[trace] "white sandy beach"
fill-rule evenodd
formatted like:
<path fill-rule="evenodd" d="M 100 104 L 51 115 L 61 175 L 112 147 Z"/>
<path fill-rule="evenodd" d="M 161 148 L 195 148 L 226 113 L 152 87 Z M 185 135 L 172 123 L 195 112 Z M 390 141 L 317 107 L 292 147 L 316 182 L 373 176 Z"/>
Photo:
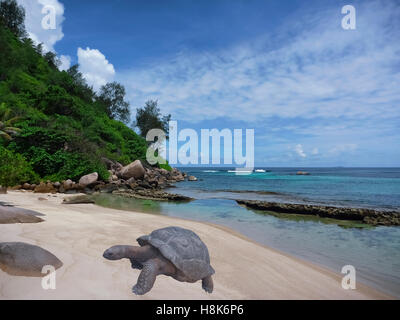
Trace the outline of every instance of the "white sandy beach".
<path fill-rule="evenodd" d="M 30 209 L 43 213 L 45 222 L 22 224 L 0 224 L 0 242 L 20 241 L 41 246 L 56 255 L 64 264 L 57 272 L 57 290 L 44 290 L 41 286 L 41 278 L 20 277 L 12 276 L 0 271 L 0 299 L 386 299 L 390 297 L 358 283 L 356 290 L 344 290 L 341 286 L 341 275 L 299 260 L 253 242 L 227 229 L 209 224 L 150 214 L 109 209 L 90 204 L 69 205 L 61 204 L 63 198 L 69 196 L 62 194 L 50 195 L 36 194 L 29 192 L 12 191 L 7 194 L 0 194 L 0 200 L 23 208 Z M 157 278 L 154 288 L 145 296 L 137 296 L 131 293 L 131 287 L 135 284 L 140 271 L 132 269 L 128 260 L 108 261 L 102 257 L 104 250 L 113 245 L 120 244 L 136 245 L 136 238 L 153 230 L 173 225 L 190 229 L 197 233 L 208 246 L 212 265 L 216 271 L 214 278 L 214 293 L 206 294 L 201 288 L 200 282 L 194 284 L 178 282 L 172 278 L 161 276 Z M 49 200 L 39 201 L 38 197 L 45 197 Z"/>

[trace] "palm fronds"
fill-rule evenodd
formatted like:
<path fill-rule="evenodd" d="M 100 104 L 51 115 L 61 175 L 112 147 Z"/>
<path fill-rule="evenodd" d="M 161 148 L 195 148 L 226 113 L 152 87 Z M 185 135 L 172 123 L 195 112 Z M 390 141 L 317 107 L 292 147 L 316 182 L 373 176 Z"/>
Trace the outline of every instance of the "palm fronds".
<path fill-rule="evenodd" d="M 13 126 L 14 123 L 21 119 L 21 117 L 14 117 L 10 118 L 11 111 L 8 107 L 7 109 L 4 103 L 3 103 L 1 104 L 0 105 L 0 137 L 2 137 L 6 139 L 7 140 L 12 140 L 12 136 L 17 134 L 22 131 L 21 130 L 20 128 L 14 127 Z"/>

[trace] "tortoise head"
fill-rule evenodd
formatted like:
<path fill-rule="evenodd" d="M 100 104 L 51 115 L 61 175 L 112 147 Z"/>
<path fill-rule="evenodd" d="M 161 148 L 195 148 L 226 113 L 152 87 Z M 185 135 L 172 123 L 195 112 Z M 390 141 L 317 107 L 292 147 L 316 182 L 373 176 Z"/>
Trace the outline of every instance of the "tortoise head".
<path fill-rule="evenodd" d="M 117 246 L 113 246 L 108 249 L 103 253 L 103 257 L 109 260 L 119 260 L 123 258 L 126 258 L 126 246 L 120 245 L 115 245 Z"/>

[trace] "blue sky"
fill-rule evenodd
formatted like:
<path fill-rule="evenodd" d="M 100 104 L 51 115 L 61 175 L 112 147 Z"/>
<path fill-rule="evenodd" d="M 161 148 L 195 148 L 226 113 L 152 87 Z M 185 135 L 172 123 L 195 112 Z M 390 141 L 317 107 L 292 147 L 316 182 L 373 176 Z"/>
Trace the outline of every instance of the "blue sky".
<path fill-rule="evenodd" d="M 124 84 L 133 113 L 149 99 L 158 99 L 162 112 L 171 113 L 180 128 L 219 128 L 250 128 L 255 130 L 255 162 L 257 166 L 400 166 L 400 4 L 399 0 L 363 1 L 226 0 L 201 1 L 148 0 L 132 1 L 18 0 L 27 10 L 27 28 L 33 39 L 44 43 L 47 49 L 55 51 L 63 61 L 63 69 L 77 62 L 88 81 L 95 89 L 106 82 L 115 80 Z M 41 10 L 44 4 L 55 5 L 57 13 L 57 30 L 44 30 L 40 28 Z M 356 30 L 344 30 L 341 26 L 341 7 L 350 3 L 356 8 Z"/>

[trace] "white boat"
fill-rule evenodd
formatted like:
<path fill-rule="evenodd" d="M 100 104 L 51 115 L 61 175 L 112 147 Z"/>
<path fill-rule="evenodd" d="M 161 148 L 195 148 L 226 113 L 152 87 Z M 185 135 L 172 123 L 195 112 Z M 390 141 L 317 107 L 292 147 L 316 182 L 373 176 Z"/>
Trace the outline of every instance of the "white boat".
<path fill-rule="evenodd" d="M 238 174 L 244 174 L 242 175 L 249 174 L 250 174 L 254 171 L 252 170 L 246 170 L 239 169 L 235 170 L 229 170 L 226 172 Z"/>
<path fill-rule="evenodd" d="M 256 169 L 255 172 L 260 173 L 264 173 L 267 171 L 263 169 Z"/>

